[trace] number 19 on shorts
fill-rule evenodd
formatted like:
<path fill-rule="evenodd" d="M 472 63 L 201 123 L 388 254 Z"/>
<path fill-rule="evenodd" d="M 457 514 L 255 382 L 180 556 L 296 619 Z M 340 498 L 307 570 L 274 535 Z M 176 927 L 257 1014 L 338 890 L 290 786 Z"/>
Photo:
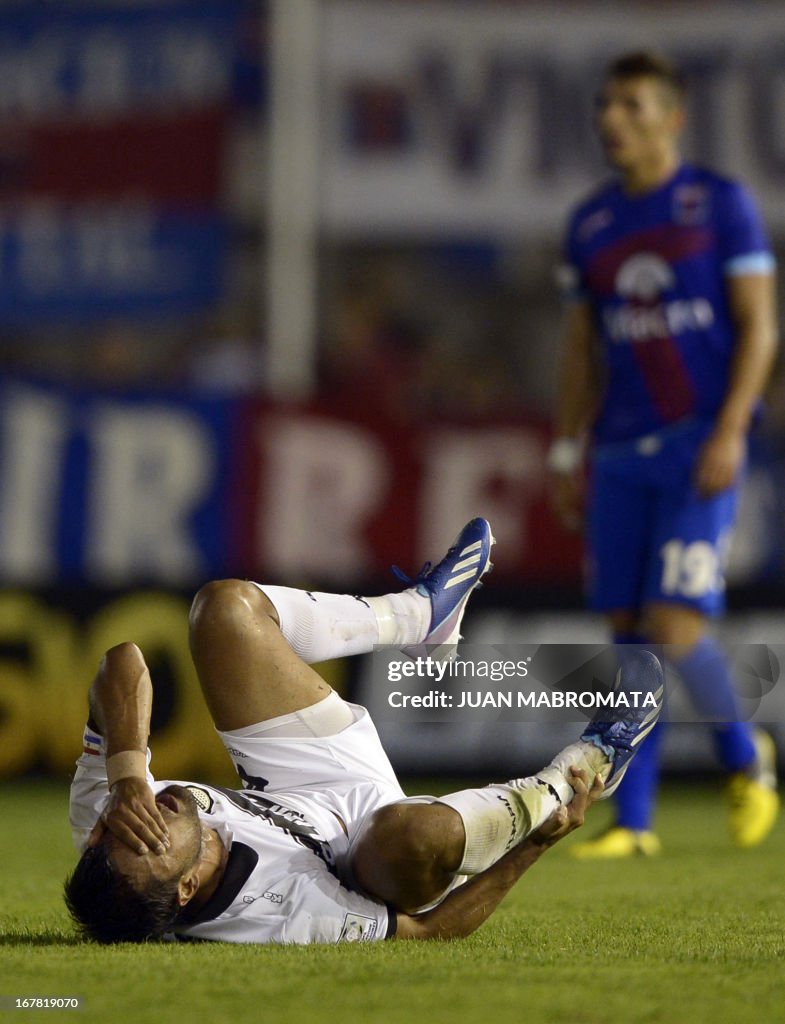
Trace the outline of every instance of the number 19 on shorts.
<path fill-rule="evenodd" d="M 725 586 L 723 574 L 726 543 L 720 542 L 717 547 L 706 541 L 697 541 L 686 543 L 676 538 L 665 543 L 660 550 L 663 566 L 661 589 L 664 594 L 679 595 L 689 598 L 699 598 L 705 595 L 723 591 Z"/>

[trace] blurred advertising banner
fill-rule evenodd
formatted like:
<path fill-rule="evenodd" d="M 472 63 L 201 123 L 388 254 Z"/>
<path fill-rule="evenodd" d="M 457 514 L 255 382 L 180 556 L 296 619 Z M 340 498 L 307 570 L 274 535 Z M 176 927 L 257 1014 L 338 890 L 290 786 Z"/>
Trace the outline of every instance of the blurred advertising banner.
<path fill-rule="evenodd" d="M 118 587 L 150 580 L 174 583 L 200 581 L 225 564 L 228 526 L 227 497 L 231 492 L 230 481 L 233 406 L 227 401 L 166 398 L 142 394 L 128 396 L 63 390 L 4 381 L 0 389 L 0 577 L 12 585 L 92 582 Z"/>
<path fill-rule="evenodd" d="M 494 586 L 575 585 L 580 580 L 581 540 L 560 530 L 549 507 L 545 457 L 549 441 L 547 425 L 533 419 L 403 423 L 361 410 L 349 397 L 332 405 L 283 406 L 259 401 L 158 394 L 80 391 L 7 379 L 0 383 L 0 583 L 6 586 L 94 585 L 126 588 L 148 583 L 191 588 L 210 578 L 231 575 L 339 589 L 389 585 L 392 562 L 414 575 L 426 559 L 438 559 L 466 521 L 478 514 L 490 519 L 496 536 Z M 735 584 L 780 579 L 783 562 L 783 455 L 759 449 L 754 453 L 741 512 L 732 577 Z"/>
<path fill-rule="evenodd" d="M 225 226 L 219 213 L 204 209 L 166 207 L 150 202 L 121 202 L 103 201 L 75 203 L 33 200 L 0 208 L 0 323 L 7 327 L 38 323 L 58 323 L 128 315 L 183 314 L 216 301 L 221 295 Z"/>
<path fill-rule="evenodd" d="M 785 228 L 785 156 L 781 104 L 785 70 L 785 21 L 777 4 L 685 3 L 674 5 L 625 5 L 623 18 L 618 3 L 484 4 L 365 2 L 361 0 L 333 0 L 323 11 L 324 121 L 324 222 L 337 235 L 402 237 L 417 234 L 463 236 L 477 234 L 519 238 L 522 231 L 550 231 L 604 170 L 592 133 L 593 102 L 605 63 L 621 52 L 647 47 L 665 51 L 680 65 L 691 84 L 691 112 L 687 155 L 746 180 L 758 195 L 771 228 Z"/>
<path fill-rule="evenodd" d="M 0 323 L 17 325 L 55 318 L 74 321 L 109 315 L 186 312 L 214 301 L 220 292 L 224 236 L 221 207 L 226 128 L 235 102 L 241 71 L 247 3 L 213 3 L 131 8 L 63 4 L 16 6 L 0 11 L 0 299 Z"/>
<path fill-rule="evenodd" d="M 229 573 L 283 580 L 320 580 L 339 587 L 387 577 L 392 561 L 414 574 L 426 559 L 440 555 L 468 518 L 481 513 L 492 521 L 498 542 L 500 577 L 575 581 L 579 568 L 579 544 L 559 532 L 546 503 L 544 457 L 549 437 L 543 423 L 516 422 L 403 426 L 380 418 L 359 419 L 349 402 L 333 410 L 316 406 L 289 408 L 251 401 L 79 392 L 6 380 L 0 387 L 0 579 L 12 585 L 88 582 L 118 587 L 153 581 L 186 586 Z"/>

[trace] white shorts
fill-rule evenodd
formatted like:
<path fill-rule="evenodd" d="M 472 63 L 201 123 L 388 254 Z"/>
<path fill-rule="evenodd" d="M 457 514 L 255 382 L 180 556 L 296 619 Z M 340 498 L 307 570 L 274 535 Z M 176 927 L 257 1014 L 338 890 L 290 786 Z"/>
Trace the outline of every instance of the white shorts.
<path fill-rule="evenodd" d="M 367 710 L 359 705 L 341 702 L 344 708 L 350 708 L 354 721 L 340 731 L 329 735 L 281 736 L 279 723 L 289 716 L 241 729 L 218 732 L 245 786 L 273 795 L 285 805 L 300 811 L 317 826 L 338 857 L 345 852 L 364 819 L 375 809 L 405 797 Z"/>

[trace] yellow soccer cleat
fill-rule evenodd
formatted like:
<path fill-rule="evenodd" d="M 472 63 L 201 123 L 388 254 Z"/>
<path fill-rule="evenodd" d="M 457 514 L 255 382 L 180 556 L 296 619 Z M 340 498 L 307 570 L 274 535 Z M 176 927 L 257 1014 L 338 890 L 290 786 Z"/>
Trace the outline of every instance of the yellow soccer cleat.
<path fill-rule="evenodd" d="M 638 831 L 618 826 L 614 826 L 594 839 L 573 845 L 569 850 L 570 856 L 582 860 L 604 860 L 629 858 L 636 856 L 656 856 L 662 851 L 661 842 L 652 831 Z"/>
<path fill-rule="evenodd" d="M 729 807 L 729 828 L 732 842 L 740 848 L 748 848 L 760 844 L 773 828 L 779 811 L 779 796 L 777 790 L 776 761 L 776 747 L 771 737 L 764 730 L 756 729 L 753 737 L 757 752 L 757 762 L 754 776 L 741 772 L 732 775 L 728 784 L 727 795 Z"/>

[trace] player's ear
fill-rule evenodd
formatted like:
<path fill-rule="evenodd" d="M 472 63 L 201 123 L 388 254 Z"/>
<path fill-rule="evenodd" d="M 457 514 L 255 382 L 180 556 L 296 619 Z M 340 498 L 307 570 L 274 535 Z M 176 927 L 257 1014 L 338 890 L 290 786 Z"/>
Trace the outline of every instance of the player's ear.
<path fill-rule="evenodd" d="M 178 902 L 181 908 L 188 904 L 197 892 L 199 887 L 199 876 L 195 866 L 182 876 L 178 884 Z"/>
<path fill-rule="evenodd" d="M 675 101 L 672 96 L 666 94 L 664 98 L 665 106 L 665 114 L 671 134 L 674 139 L 678 138 L 683 132 L 686 122 L 686 111 L 684 105 L 680 102 Z"/>
<path fill-rule="evenodd" d="M 95 826 L 93 828 L 86 842 L 86 848 L 92 848 L 98 845 L 101 841 L 106 831 L 106 826 L 102 819 L 99 819 Z"/>

